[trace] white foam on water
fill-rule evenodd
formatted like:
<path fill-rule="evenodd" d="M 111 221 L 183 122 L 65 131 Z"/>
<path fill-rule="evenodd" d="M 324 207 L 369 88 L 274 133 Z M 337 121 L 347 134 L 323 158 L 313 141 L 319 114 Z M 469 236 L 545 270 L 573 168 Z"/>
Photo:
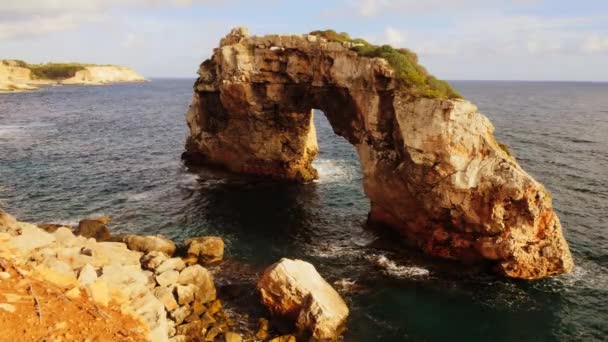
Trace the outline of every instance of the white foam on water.
<path fill-rule="evenodd" d="M 608 288 L 608 269 L 594 263 L 590 262 L 581 265 L 575 265 L 573 269 L 570 273 L 551 278 L 552 281 L 569 288 L 575 288 L 580 289 L 584 288 L 592 290 L 598 290 L 602 291 Z"/>
<path fill-rule="evenodd" d="M 10 137 L 17 136 L 23 132 L 25 130 L 23 126 L 17 125 L 0 125 L 0 137 Z"/>
<path fill-rule="evenodd" d="M 408 266 L 398 265 L 393 261 L 389 259 L 383 255 L 378 256 L 373 256 L 373 260 L 376 265 L 383 269 L 386 274 L 396 277 L 401 278 L 426 277 L 430 274 L 429 270 L 421 267 L 415 266 Z"/>
<path fill-rule="evenodd" d="M 150 198 L 150 197 L 152 193 L 151 191 L 147 191 L 149 192 L 135 193 L 131 194 L 127 194 L 126 198 L 128 202 L 136 202 L 144 200 Z"/>
<path fill-rule="evenodd" d="M 326 245 L 322 246 L 314 246 L 312 251 L 310 253 L 311 256 L 319 257 L 324 258 L 347 257 L 354 257 L 360 255 L 360 250 L 351 248 L 345 246 L 333 245 Z"/>
<path fill-rule="evenodd" d="M 343 182 L 347 182 L 352 180 L 355 174 L 354 170 L 352 166 L 348 164 L 346 160 L 338 160 L 322 159 L 318 159 L 313 162 L 313 167 L 318 171 L 319 177 L 315 182 L 324 183 Z"/>

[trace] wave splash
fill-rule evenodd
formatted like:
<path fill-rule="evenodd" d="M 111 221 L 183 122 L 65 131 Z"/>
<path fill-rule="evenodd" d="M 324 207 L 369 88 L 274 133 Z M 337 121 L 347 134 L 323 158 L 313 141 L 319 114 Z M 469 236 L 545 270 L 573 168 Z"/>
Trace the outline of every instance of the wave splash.
<path fill-rule="evenodd" d="M 372 260 L 376 265 L 382 269 L 385 274 L 399 278 L 405 278 L 426 277 L 430 275 L 430 271 L 424 268 L 416 266 L 408 266 L 398 265 L 393 261 L 383 255 L 378 256 L 371 256 Z"/>
<path fill-rule="evenodd" d="M 319 178 L 316 182 L 320 183 L 324 183 L 347 182 L 351 181 L 355 178 L 356 172 L 355 168 L 349 164 L 347 160 L 322 159 L 318 159 L 313 162 L 313 166 L 318 172 Z"/>

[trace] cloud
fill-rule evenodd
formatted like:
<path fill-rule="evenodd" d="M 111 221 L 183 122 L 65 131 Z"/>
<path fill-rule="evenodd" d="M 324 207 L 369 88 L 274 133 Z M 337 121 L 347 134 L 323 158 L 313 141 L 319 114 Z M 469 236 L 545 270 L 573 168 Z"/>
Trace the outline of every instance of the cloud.
<path fill-rule="evenodd" d="M 582 51 L 592 54 L 599 53 L 608 53 L 608 36 L 602 37 L 596 34 L 592 34 L 586 38 L 582 46 Z"/>
<path fill-rule="evenodd" d="M 448 26 L 440 29 L 416 28 L 401 29 L 394 26 L 386 26 L 382 35 L 367 34 L 377 43 L 409 48 L 421 55 L 436 56 L 465 55 L 472 56 L 543 56 L 600 54 L 608 52 L 608 36 L 590 32 L 590 28 L 596 27 L 607 19 L 603 17 L 557 17 L 492 15 L 478 17 L 461 16 L 456 19 Z"/>
<path fill-rule="evenodd" d="M 355 12 L 364 17 L 369 17 L 388 14 L 396 12 L 396 11 L 405 15 L 412 14 L 434 13 L 450 11 L 451 12 L 466 12 L 473 9 L 477 10 L 482 9 L 493 9 L 500 6 L 511 5 L 522 7 L 526 7 L 535 6 L 541 4 L 544 0 L 423 0 L 403 0 L 399 1 L 393 0 L 358 0 L 355 4 Z"/>
<path fill-rule="evenodd" d="M 391 45 L 397 46 L 401 46 L 404 43 L 407 33 L 395 29 L 391 27 L 387 27 L 385 30 L 386 42 Z"/>
<path fill-rule="evenodd" d="M 8 3 L 3 3 L 0 7 L 0 39 L 5 40 L 47 35 L 56 32 L 72 30 L 89 23 L 97 23 L 111 18 L 110 12 L 115 9 L 140 9 L 174 7 L 187 7 L 197 4 L 214 4 L 212 0 L 21 0 L 13 1 L 9 0 Z M 235 3 L 240 0 L 230 0 Z"/>
<path fill-rule="evenodd" d="M 73 29 L 77 28 L 81 24 L 85 22 L 97 22 L 99 17 L 92 15 L 84 15 L 76 16 L 70 13 L 53 16 L 44 16 L 36 15 L 16 21 L 4 21 L 0 23 L 0 40 L 20 39 Z"/>

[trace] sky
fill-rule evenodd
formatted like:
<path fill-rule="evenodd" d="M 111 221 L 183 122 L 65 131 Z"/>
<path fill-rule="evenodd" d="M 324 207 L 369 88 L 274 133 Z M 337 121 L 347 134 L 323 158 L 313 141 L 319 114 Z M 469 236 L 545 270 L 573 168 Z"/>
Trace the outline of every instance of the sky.
<path fill-rule="evenodd" d="M 52 61 L 72 61 L 130 66 L 147 77 L 195 77 L 199 64 L 209 57 L 221 38 L 235 26 L 246 26 L 253 35 L 302 33 L 329 28 L 376 43 L 409 48 L 417 53 L 422 64 L 439 78 L 451 80 L 553 80 L 608 81 L 608 0 L 334 0 L 289 1 L 285 0 L 71 0 L 0 0 L 0 59 L 13 58 L 37 63 Z"/>

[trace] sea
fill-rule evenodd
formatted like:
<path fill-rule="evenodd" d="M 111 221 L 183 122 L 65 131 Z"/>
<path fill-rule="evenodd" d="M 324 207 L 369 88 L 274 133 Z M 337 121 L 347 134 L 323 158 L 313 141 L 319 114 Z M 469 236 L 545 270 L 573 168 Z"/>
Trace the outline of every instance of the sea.
<path fill-rule="evenodd" d="M 255 281 L 263 269 L 283 257 L 307 260 L 341 293 L 351 310 L 344 341 L 608 341 L 608 83 L 571 82 L 451 81 L 452 85 L 475 104 L 495 124 L 497 138 L 508 145 L 521 166 L 549 189 L 576 263 L 572 273 L 538 281 L 509 280 L 452 262 L 431 258 L 403 247 L 391 233 L 377 231 L 366 226 L 369 203 L 362 189 L 360 166 L 354 148 L 344 139 L 334 134 L 322 111 L 314 112 L 320 152 L 314 163 L 321 177 L 309 184 L 289 184 L 251 178 L 203 168 L 187 168 L 180 159 L 187 134 L 185 114 L 192 96 L 193 79 L 153 79 L 150 83 L 123 84 L 95 87 L 49 87 L 33 93 L 0 94 L 0 206 L 23 221 L 76 225 L 80 219 L 105 215 L 112 217 L 111 230 L 116 233 L 162 234 L 178 241 L 194 236 L 219 235 L 226 240 L 226 274 L 216 276 L 227 304 L 264 314 L 255 294 Z"/>

